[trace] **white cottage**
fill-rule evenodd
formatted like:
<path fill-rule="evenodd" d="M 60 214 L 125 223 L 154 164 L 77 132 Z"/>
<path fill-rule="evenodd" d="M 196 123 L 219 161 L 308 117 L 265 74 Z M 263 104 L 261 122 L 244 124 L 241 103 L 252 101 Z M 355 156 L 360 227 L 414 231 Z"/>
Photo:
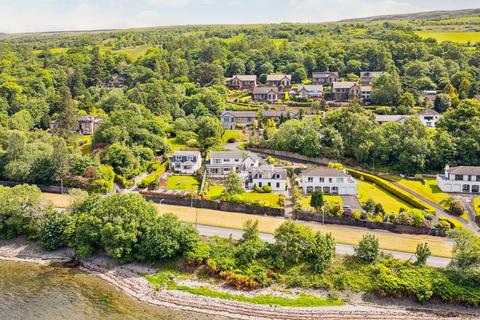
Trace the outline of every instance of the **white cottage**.
<path fill-rule="evenodd" d="M 480 167 L 476 166 L 465 166 L 451 167 L 447 164 L 445 168 L 445 173 L 442 175 L 437 175 L 437 184 L 440 189 L 444 192 L 459 193 L 474 193 L 478 194 L 480 189 Z"/>
<path fill-rule="evenodd" d="M 258 157 L 253 154 L 249 152 L 243 151 L 212 151 L 210 154 L 210 159 L 207 165 L 207 172 L 209 177 L 218 178 L 226 177 L 230 172 L 235 172 L 239 174 L 244 178 L 248 175 L 248 169 L 259 166 L 259 161 Z"/>
<path fill-rule="evenodd" d="M 202 160 L 201 155 L 199 151 L 177 151 L 172 154 L 170 165 L 170 169 L 177 173 L 186 174 L 193 174 L 200 169 L 202 164 Z"/>
<path fill-rule="evenodd" d="M 250 170 L 249 181 L 248 179 L 247 186 L 249 189 L 253 189 L 255 186 L 259 187 L 270 186 L 272 189 L 272 191 L 285 191 L 287 187 L 287 172 L 285 168 L 277 167 L 270 165 L 264 165 L 266 166 L 255 167 Z"/>
<path fill-rule="evenodd" d="M 299 179 L 299 185 L 304 194 L 309 194 L 315 191 L 323 192 L 324 194 L 347 195 L 357 195 L 357 184 L 353 178 L 344 171 L 325 167 L 320 167 L 302 172 Z"/>

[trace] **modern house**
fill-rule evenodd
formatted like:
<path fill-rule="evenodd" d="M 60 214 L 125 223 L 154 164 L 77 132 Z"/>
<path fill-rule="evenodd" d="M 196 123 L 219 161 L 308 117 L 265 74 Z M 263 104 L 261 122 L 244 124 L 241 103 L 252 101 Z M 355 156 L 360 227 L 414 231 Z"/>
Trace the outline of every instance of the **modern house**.
<path fill-rule="evenodd" d="M 334 100 L 339 101 L 347 101 L 354 98 L 359 98 L 361 95 L 361 87 L 355 82 L 334 82 L 332 85 L 332 95 Z"/>
<path fill-rule="evenodd" d="M 272 191 L 286 191 L 287 187 L 287 170 L 284 168 L 276 167 L 272 165 L 263 166 L 251 168 L 247 182 L 247 187 L 252 190 L 255 186 L 259 187 L 270 186 L 272 189 Z"/>
<path fill-rule="evenodd" d="M 474 193 L 478 194 L 480 191 L 480 166 L 465 166 L 451 167 L 447 164 L 445 168 L 445 172 L 444 175 L 437 175 L 437 184 L 440 189 L 444 192 L 461 193 Z"/>
<path fill-rule="evenodd" d="M 248 169 L 259 166 L 259 161 L 258 157 L 253 154 L 249 152 L 241 151 L 212 151 L 210 154 L 210 158 L 209 162 L 206 167 L 207 169 L 208 176 L 214 178 L 219 178 L 226 177 L 230 172 L 234 172 L 239 173 L 241 177 L 246 178 L 248 175 Z"/>
<path fill-rule="evenodd" d="M 331 72 L 328 71 L 324 72 L 313 72 L 312 74 L 312 78 L 313 84 L 320 85 L 327 85 L 331 86 L 334 82 L 338 82 L 339 80 L 339 76 L 338 72 Z"/>
<path fill-rule="evenodd" d="M 277 102 L 278 100 L 278 96 L 279 92 L 278 87 L 255 87 L 253 91 L 253 99 L 256 101 L 263 101 L 271 103 Z"/>
<path fill-rule="evenodd" d="M 357 184 L 353 178 L 344 171 L 325 167 L 320 167 L 302 172 L 298 181 L 300 187 L 304 194 L 309 194 L 315 191 L 323 192 L 324 194 L 345 195 L 357 195 Z"/>
<path fill-rule="evenodd" d="M 293 93 L 297 98 L 308 99 L 317 99 L 322 97 L 323 95 L 323 85 L 300 85 Z"/>
<path fill-rule="evenodd" d="M 287 111 L 283 110 L 264 110 L 266 111 L 262 111 L 262 117 L 264 121 L 271 119 L 278 123 L 280 123 L 281 119 L 284 118 L 284 119 L 297 118 L 298 116 L 296 112 Z"/>
<path fill-rule="evenodd" d="M 368 85 L 372 84 L 374 79 L 380 76 L 385 72 L 382 71 L 363 71 L 365 72 L 360 72 L 360 78 L 359 82 L 362 84 L 364 84 Z"/>
<path fill-rule="evenodd" d="M 436 123 L 439 119 L 440 118 L 440 114 L 436 111 L 433 109 L 426 109 L 417 113 L 417 115 L 424 125 L 429 128 L 435 128 Z"/>
<path fill-rule="evenodd" d="M 268 86 L 282 87 L 287 88 L 291 87 L 292 82 L 292 78 L 291 75 L 283 74 L 270 74 L 272 75 L 267 75 L 266 84 Z"/>
<path fill-rule="evenodd" d="M 230 130 L 234 129 L 238 127 L 245 127 L 251 125 L 257 116 L 257 111 L 225 111 L 220 115 L 220 119 L 223 129 Z"/>
<path fill-rule="evenodd" d="M 183 174 L 193 174 L 200 169 L 202 164 L 202 160 L 201 155 L 199 151 L 177 151 L 172 154 L 170 164 L 170 170 L 174 170 L 172 171 Z"/>
<path fill-rule="evenodd" d="M 233 77 L 229 78 L 226 79 L 228 87 L 234 90 L 253 90 L 257 85 L 257 76 L 255 75 L 234 75 Z"/>

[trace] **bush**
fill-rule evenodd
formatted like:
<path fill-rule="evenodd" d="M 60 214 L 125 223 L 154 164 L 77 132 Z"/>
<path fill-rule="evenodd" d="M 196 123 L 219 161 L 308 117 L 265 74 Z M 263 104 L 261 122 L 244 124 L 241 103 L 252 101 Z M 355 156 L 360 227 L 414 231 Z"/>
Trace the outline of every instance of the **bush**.
<path fill-rule="evenodd" d="M 435 214 L 435 210 L 428 205 L 422 201 L 412 196 L 401 189 L 386 181 L 376 176 L 352 169 L 347 169 L 348 172 L 353 176 L 358 179 L 362 178 L 366 181 L 374 183 L 381 188 L 404 201 L 409 204 L 415 208 L 427 211 Z"/>
<path fill-rule="evenodd" d="M 416 254 L 415 252 L 416 260 L 415 264 L 420 265 L 425 265 L 429 256 L 431 255 L 431 252 L 428 246 L 428 243 L 419 243 L 416 248 Z"/>
<path fill-rule="evenodd" d="M 46 250 L 55 250 L 62 247 L 70 244 L 74 233 L 75 229 L 74 219 L 68 214 L 64 212 L 52 212 L 47 214 L 41 224 L 39 235 L 40 246 Z"/>
<path fill-rule="evenodd" d="M 157 166 L 156 171 L 142 179 L 138 184 L 139 189 L 140 188 L 144 188 L 155 189 L 158 185 L 160 178 L 161 175 L 165 172 L 168 165 L 168 161 L 166 161 L 161 164 Z"/>
<path fill-rule="evenodd" d="M 449 225 L 450 229 L 461 228 L 464 226 L 458 221 L 454 219 L 446 217 L 441 217 L 443 218 L 439 218 L 439 223 L 444 223 L 444 225 Z"/>
<path fill-rule="evenodd" d="M 362 237 L 359 243 L 354 249 L 355 251 L 355 257 L 361 262 L 367 264 L 373 263 L 378 257 L 380 253 L 379 249 L 379 245 L 378 238 L 371 234 L 367 234 Z"/>

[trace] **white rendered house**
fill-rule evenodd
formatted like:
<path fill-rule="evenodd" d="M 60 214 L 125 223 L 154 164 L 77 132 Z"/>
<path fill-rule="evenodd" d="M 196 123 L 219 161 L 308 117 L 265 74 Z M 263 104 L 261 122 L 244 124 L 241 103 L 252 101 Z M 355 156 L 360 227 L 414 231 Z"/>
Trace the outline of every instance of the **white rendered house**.
<path fill-rule="evenodd" d="M 357 184 L 353 178 L 345 172 L 340 170 L 323 167 L 320 167 L 302 172 L 298 180 L 300 188 L 301 188 L 304 194 L 309 194 L 315 191 L 322 192 L 325 194 L 344 195 L 357 195 Z"/>
<path fill-rule="evenodd" d="M 202 160 L 201 155 L 199 151 L 177 151 L 173 153 L 170 163 L 170 169 L 177 173 L 186 174 L 193 174 L 200 169 L 202 164 Z"/>
<path fill-rule="evenodd" d="M 437 175 L 437 184 L 440 189 L 444 192 L 457 193 L 480 193 L 480 167 L 476 166 L 465 166 L 451 167 L 447 164 L 445 168 L 445 172 L 444 175 Z"/>
<path fill-rule="evenodd" d="M 259 161 L 258 157 L 253 154 L 249 152 L 243 151 L 212 151 L 210 154 L 210 159 L 207 165 L 207 172 L 209 177 L 218 178 L 226 177 L 230 172 L 235 172 L 244 178 L 248 175 L 248 169 L 259 166 Z"/>
<path fill-rule="evenodd" d="M 272 189 L 272 191 L 286 191 L 287 185 L 287 170 L 284 168 L 276 167 L 272 165 L 264 165 L 266 166 L 255 167 L 251 169 L 249 179 L 247 183 L 247 188 L 252 189 L 256 186 L 261 188 L 265 186 L 270 186 Z"/>

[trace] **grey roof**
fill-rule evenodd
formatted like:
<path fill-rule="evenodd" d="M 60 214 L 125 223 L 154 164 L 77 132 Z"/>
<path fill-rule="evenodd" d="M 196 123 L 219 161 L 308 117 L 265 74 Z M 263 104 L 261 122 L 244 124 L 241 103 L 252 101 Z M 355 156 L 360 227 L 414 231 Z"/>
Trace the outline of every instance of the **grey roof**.
<path fill-rule="evenodd" d="M 358 83 L 356 82 L 347 81 L 345 82 L 333 82 L 333 89 L 341 88 L 348 89 L 349 89 L 356 85 L 358 86 Z"/>
<path fill-rule="evenodd" d="M 376 115 L 376 121 L 380 123 L 387 122 L 400 122 L 406 119 L 407 116 L 405 115 Z"/>
<path fill-rule="evenodd" d="M 360 72 L 360 77 L 377 77 L 383 74 L 385 72 L 381 71 L 363 71 L 365 72 Z"/>
<path fill-rule="evenodd" d="M 423 110 L 419 112 L 418 111 L 418 115 L 427 116 L 438 116 L 439 114 L 438 112 L 433 109 L 427 109 Z"/>
<path fill-rule="evenodd" d="M 310 92 L 323 92 L 323 85 L 302 85 L 297 88 L 297 92 L 302 90 L 304 89 Z"/>
<path fill-rule="evenodd" d="M 276 87 L 257 87 L 253 89 L 253 94 L 267 94 L 272 91 L 277 94 L 278 94 L 278 88 Z"/>
<path fill-rule="evenodd" d="M 276 167 L 272 165 L 263 165 L 265 166 L 253 167 L 251 170 L 252 178 L 256 178 L 254 177 L 259 173 L 263 174 L 261 179 L 272 179 L 273 177 L 276 173 L 280 174 L 280 179 L 286 179 L 287 177 L 287 171 L 285 168 L 281 167 Z"/>
<path fill-rule="evenodd" d="M 314 72 L 312 73 L 312 77 L 319 77 L 319 78 L 323 77 L 325 78 L 333 74 L 334 75 L 338 77 L 339 76 L 338 72 L 333 72 L 326 71 L 322 72 Z"/>
<path fill-rule="evenodd" d="M 372 86 L 360 86 L 361 92 L 372 92 Z"/>
<path fill-rule="evenodd" d="M 287 115 L 289 112 L 291 116 L 296 116 L 296 113 L 292 111 L 278 110 L 264 110 L 266 111 L 262 111 L 262 116 L 265 117 L 279 117 L 282 115 L 287 116 Z"/>
<path fill-rule="evenodd" d="M 258 160 L 257 156 L 250 152 L 244 151 L 211 151 L 210 154 L 210 158 L 240 158 L 244 159 L 248 157 L 250 157 L 254 160 Z"/>
<path fill-rule="evenodd" d="M 302 173 L 303 176 L 309 176 L 328 177 L 349 177 L 349 175 L 342 171 L 336 169 L 325 167 L 318 167 L 313 169 L 307 170 L 303 172 Z"/>
<path fill-rule="evenodd" d="M 279 81 L 285 78 L 291 80 L 291 75 L 285 74 L 269 74 L 271 75 L 267 75 L 267 81 Z"/>
<path fill-rule="evenodd" d="M 257 80 L 257 76 L 255 75 L 234 75 L 230 80 L 237 78 L 241 81 L 255 81 Z"/>
<path fill-rule="evenodd" d="M 172 156 L 197 156 L 199 157 L 201 155 L 199 151 L 194 151 L 182 150 L 178 150 L 173 153 Z"/>
<path fill-rule="evenodd" d="M 456 167 L 451 167 L 447 170 L 449 174 L 468 175 L 480 175 L 480 166 L 458 166 Z"/>
<path fill-rule="evenodd" d="M 88 116 L 82 116 L 78 117 L 78 121 L 81 122 L 102 122 L 103 120 L 102 118 L 94 116 L 90 116 L 86 115 Z"/>
<path fill-rule="evenodd" d="M 222 113 L 221 116 L 222 117 L 227 114 L 229 114 L 237 118 L 247 118 L 256 117 L 257 113 L 256 111 L 226 111 Z"/>

